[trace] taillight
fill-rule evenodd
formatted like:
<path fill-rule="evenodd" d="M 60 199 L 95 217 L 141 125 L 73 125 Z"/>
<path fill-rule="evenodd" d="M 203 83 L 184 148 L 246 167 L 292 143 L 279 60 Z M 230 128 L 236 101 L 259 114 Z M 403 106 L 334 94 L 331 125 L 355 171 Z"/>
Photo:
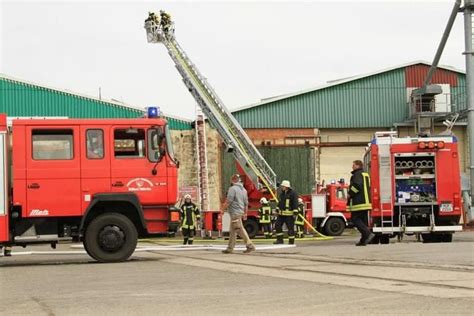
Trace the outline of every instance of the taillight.
<path fill-rule="evenodd" d="M 443 141 L 435 142 L 431 141 L 429 142 L 419 142 L 418 144 L 418 148 L 421 149 L 433 149 L 438 148 L 436 149 L 441 149 L 445 147 L 445 143 Z"/>

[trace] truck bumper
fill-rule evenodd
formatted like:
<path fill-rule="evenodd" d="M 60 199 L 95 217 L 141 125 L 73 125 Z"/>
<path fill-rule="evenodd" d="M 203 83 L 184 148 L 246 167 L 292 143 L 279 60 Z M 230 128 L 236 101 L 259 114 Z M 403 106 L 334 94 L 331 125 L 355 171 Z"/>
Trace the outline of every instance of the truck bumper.
<path fill-rule="evenodd" d="M 376 233 L 388 234 L 397 232 L 410 233 L 434 232 L 451 232 L 462 231 L 462 225 L 455 225 L 453 226 L 417 226 L 395 227 L 372 227 L 372 231 Z"/>

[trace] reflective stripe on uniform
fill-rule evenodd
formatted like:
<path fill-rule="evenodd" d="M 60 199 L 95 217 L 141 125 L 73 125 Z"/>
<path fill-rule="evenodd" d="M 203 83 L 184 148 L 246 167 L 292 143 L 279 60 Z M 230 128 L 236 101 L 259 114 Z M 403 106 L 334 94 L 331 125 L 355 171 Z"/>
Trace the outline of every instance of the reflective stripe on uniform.
<path fill-rule="evenodd" d="M 353 211 L 357 211 L 370 210 L 372 207 L 371 203 L 363 203 L 365 204 L 352 205 L 347 208 L 347 210 L 353 212 Z"/>

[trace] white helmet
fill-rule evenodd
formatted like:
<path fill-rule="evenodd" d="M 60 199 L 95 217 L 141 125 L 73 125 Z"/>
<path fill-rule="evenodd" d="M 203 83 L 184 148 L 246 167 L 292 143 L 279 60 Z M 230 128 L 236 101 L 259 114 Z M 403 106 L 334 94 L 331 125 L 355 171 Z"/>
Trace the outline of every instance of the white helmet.
<path fill-rule="evenodd" d="M 191 195 L 190 194 L 186 194 L 184 197 L 184 199 L 191 199 Z"/>
<path fill-rule="evenodd" d="M 281 186 L 289 188 L 291 187 L 290 182 L 287 180 L 283 180 L 281 184 L 279 185 Z"/>
<path fill-rule="evenodd" d="M 303 199 L 302 198 L 298 198 L 298 203 L 303 203 Z"/>
<path fill-rule="evenodd" d="M 268 202 L 268 200 L 264 197 L 263 197 L 260 199 L 260 203 L 263 204 L 267 204 Z"/>

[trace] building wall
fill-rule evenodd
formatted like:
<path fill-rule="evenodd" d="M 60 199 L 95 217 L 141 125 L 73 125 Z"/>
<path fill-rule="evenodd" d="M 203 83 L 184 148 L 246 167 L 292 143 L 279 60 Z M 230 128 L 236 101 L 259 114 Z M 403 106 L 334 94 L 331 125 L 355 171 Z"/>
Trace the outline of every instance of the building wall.
<path fill-rule="evenodd" d="M 318 129 L 312 128 L 305 128 L 297 129 L 299 128 L 289 129 L 273 129 L 267 128 L 265 129 L 245 129 L 246 133 L 256 146 L 266 146 L 271 145 L 276 146 L 305 145 L 313 145 L 317 143 Z"/>
<path fill-rule="evenodd" d="M 143 116 L 144 111 L 114 102 L 81 95 L 70 92 L 62 91 L 46 87 L 6 78 L 0 77 L 0 113 L 5 113 L 11 117 L 27 117 L 38 116 L 42 117 L 51 116 L 61 116 L 71 118 L 137 118 Z M 170 128 L 177 130 L 187 130 L 191 129 L 191 122 L 175 118 L 167 118 Z"/>
<path fill-rule="evenodd" d="M 352 163 L 355 160 L 362 160 L 367 146 L 375 132 L 383 129 L 320 129 L 319 167 L 320 173 L 317 177 L 318 181 L 330 182 L 332 179 L 337 180 L 343 178 L 349 182 Z"/>
<path fill-rule="evenodd" d="M 180 166 L 178 172 L 178 187 L 181 192 L 183 188 L 198 188 L 198 171 L 196 150 L 195 137 L 195 130 L 183 130 L 181 131 L 172 131 L 172 140 L 176 158 L 180 161 Z M 207 140 L 208 177 L 209 179 L 209 188 L 210 210 L 218 210 L 220 206 L 220 190 L 221 186 L 220 169 L 219 138 L 217 132 L 207 126 L 206 132 Z"/>

